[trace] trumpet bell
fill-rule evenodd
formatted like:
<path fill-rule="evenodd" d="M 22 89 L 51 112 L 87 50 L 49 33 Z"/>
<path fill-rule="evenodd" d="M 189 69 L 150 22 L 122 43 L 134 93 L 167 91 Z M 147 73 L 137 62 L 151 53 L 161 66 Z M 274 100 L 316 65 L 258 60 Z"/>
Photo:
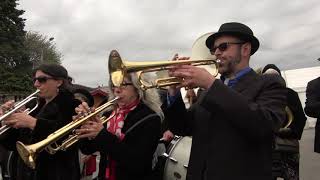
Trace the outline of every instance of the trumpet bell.
<path fill-rule="evenodd" d="M 29 147 L 25 145 L 21 142 L 18 141 L 16 144 L 16 148 L 21 158 L 27 166 L 33 169 L 35 169 L 36 164 L 35 161 L 35 153 L 31 151 Z"/>

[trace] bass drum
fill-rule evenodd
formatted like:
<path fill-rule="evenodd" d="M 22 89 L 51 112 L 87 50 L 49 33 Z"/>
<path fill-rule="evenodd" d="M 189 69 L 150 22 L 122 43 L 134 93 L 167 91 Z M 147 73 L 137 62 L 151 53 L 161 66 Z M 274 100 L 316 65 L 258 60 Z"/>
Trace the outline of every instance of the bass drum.
<path fill-rule="evenodd" d="M 190 153 L 191 150 L 192 138 L 188 136 L 183 137 L 177 136 L 175 136 L 168 147 L 168 151 L 163 155 L 167 157 L 167 159 L 164 168 L 163 180 L 176 180 L 180 179 L 185 180 L 186 178 L 187 171 Z"/>
<path fill-rule="evenodd" d="M 14 157 L 14 155 L 12 151 L 8 151 L 4 152 L 1 152 L 4 154 L 0 154 L 4 156 L 4 158 L 2 162 L 1 163 L 1 171 L 0 176 L 2 175 L 2 177 L 0 177 L 0 179 L 1 180 L 1 178 L 4 180 L 14 179 L 13 175 L 12 177 L 14 163 L 13 165 Z"/>

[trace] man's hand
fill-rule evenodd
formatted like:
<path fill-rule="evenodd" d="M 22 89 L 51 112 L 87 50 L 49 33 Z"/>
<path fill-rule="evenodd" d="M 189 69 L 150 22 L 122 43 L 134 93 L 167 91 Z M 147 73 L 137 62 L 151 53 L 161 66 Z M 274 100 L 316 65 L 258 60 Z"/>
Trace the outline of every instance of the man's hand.
<path fill-rule="evenodd" d="M 206 89 L 210 88 L 216 78 L 212 75 L 204 68 L 194 66 L 190 65 L 182 65 L 178 68 L 174 69 L 174 71 L 172 71 L 170 75 L 172 76 L 179 77 L 183 79 L 183 81 L 179 87 L 186 87 L 193 88 L 200 87 Z"/>
<path fill-rule="evenodd" d="M 174 138 L 174 134 L 169 130 L 168 130 L 164 132 L 163 135 L 162 139 L 167 142 L 169 142 Z"/>

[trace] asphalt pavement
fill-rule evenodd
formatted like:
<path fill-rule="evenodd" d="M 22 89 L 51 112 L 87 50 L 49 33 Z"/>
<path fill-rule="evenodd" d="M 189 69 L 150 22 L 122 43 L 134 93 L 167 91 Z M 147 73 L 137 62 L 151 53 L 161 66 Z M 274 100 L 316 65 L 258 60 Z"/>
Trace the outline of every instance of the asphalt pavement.
<path fill-rule="evenodd" d="M 302 138 L 300 142 L 300 180 L 320 180 L 320 155 L 319 153 L 315 153 L 313 152 L 314 134 L 314 128 L 309 128 L 311 129 L 306 129 L 304 130 Z M 1 173 L 1 169 L 0 172 L 0 180 L 2 180 Z"/>
<path fill-rule="evenodd" d="M 314 128 L 309 128 L 311 129 L 306 129 L 304 130 L 302 138 L 300 142 L 300 180 L 319 180 L 320 178 L 320 154 L 318 153 L 314 153 L 313 149 L 314 145 L 314 135 L 315 131 Z"/>

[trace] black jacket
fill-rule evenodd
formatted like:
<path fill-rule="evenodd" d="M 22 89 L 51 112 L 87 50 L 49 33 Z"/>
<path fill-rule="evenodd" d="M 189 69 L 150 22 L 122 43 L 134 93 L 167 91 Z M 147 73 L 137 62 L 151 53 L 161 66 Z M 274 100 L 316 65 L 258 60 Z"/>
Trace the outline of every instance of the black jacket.
<path fill-rule="evenodd" d="M 315 130 L 315 134 L 314 151 L 320 153 L 320 77 L 317 78 L 311 81 L 307 84 L 306 95 L 305 110 L 304 108 L 306 115 L 307 115 L 311 117 L 317 118 L 317 120 Z"/>
<path fill-rule="evenodd" d="M 287 88 L 287 105 L 290 109 L 292 112 L 294 118 L 293 121 L 289 127 L 291 131 L 290 135 L 289 133 L 289 138 L 299 139 L 300 140 L 302 135 L 305 124 L 307 119 L 304 113 L 302 105 L 297 92 L 296 92 L 290 88 Z"/>
<path fill-rule="evenodd" d="M 46 106 L 43 99 L 40 99 L 40 105 L 31 115 L 37 118 L 37 122 L 33 131 L 25 128 L 21 129 L 10 129 L 10 131 L 6 138 L 0 143 L 4 144 L 7 148 L 16 152 L 16 141 L 20 141 L 27 145 L 36 143 L 46 138 L 50 134 L 70 122 L 75 114 L 74 110 L 80 102 L 74 99 L 73 93 L 61 91 L 52 101 L 50 101 Z M 70 180 L 80 180 L 80 172 L 78 154 L 78 148 L 75 146 L 65 151 L 60 151 L 53 155 L 48 154 L 44 149 L 37 157 L 35 170 L 32 170 L 25 165 L 21 158 L 17 154 L 17 166 L 16 179 L 19 180 L 63 180 L 67 179 Z"/>
<path fill-rule="evenodd" d="M 280 126 L 281 122 L 285 117 L 286 93 L 285 87 L 277 79 L 277 77 L 271 75 L 265 76 L 259 76 L 253 70 L 241 77 L 233 88 L 229 88 L 217 79 L 207 92 L 203 92 L 197 102 L 186 112 L 181 96 L 165 111 L 165 115 L 169 120 L 170 126 L 174 133 L 180 135 L 193 135 L 192 145 L 187 175 L 187 180 L 202 180 L 206 179 L 210 180 L 214 179 L 223 180 L 269 180 L 272 178 L 271 167 L 271 162 L 272 140 L 273 132 L 277 131 Z"/>
<path fill-rule="evenodd" d="M 124 125 L 121 131 L 125 133 L 125 138 L 121 141 L 114 135 L 110 133 L 105 129 L 102 130 L 94 140 L 84 140 L 81 144 L 81 149 L 83 153 L 88 154 L 98 151 L 100 152 L 101 156 L 99 167 L 99 179 L 105 179 L 105 171 L 107 163 L 107 154 L 116 161 L 117 165 L 116 170 L 116 176 L 117 180 L 138 180 L 149 179 L 152 174 L 152 163 L 153 155 L 158 143 L 161 125 L 161 121 L 159 116 L 144 104 L 141 101 L 136 108 L 129 113 L 124 121 Z"/>

